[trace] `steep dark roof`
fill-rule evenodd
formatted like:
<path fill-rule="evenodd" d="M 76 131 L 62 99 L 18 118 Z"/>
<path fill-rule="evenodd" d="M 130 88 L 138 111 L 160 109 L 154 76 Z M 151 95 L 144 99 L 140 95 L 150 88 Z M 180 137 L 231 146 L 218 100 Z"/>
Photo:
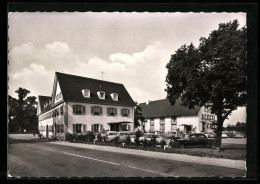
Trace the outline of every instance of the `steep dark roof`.
<path fill-rule="evenodd" d="M 82 102 L 100 104 L 116 105 L 129 106 L 134 106 L 135 104 L 133 100 L 125 88 L 123 84 L 116 83 L 100 80 L 83 77 L 56 72 L 57 79 L 59 83 L 64 101 L 69 101 Z M 84 98 L 82 93 L 82 89 L 89 89 L 91 94 L 91 98 Z M 104 91 L 105 93 L 105 100 L 99 99 L 97 92 L 99 91 Z M 114 101 L 110 95 L 112 93 L 117 93 L 118 95 L 118 101 Z"/>
<path fill-rule="evenodd" d="M 39 99 L 40 109 L 42 112 L 45 111 L 49 110 L 50 108 L 50 106 L 48 106 L 48 107 L 44 109 L 44 105 L 47 101 L 48 103 L 50 99 L 51 101 L 52 97 L 48 96 L 38 96 Z"/>
<path fill-rule="evenodd" d="M 162 99 L 164 100 L 150 101 L 146 106 L 146 103 L 140 103 L 139 105 L 141 106 L 142 110 L 142 112 L 145 118 L 165 117 L 178 116 L 187 116 L 191 115 L 198 114 L 200 107 L 198 107 L 198 106 L 193 109 L 189 109 L 185 107 L 180 105 L 182 100 L 178 99 L 174 106 L 171 105 L 168 99 Z"/>

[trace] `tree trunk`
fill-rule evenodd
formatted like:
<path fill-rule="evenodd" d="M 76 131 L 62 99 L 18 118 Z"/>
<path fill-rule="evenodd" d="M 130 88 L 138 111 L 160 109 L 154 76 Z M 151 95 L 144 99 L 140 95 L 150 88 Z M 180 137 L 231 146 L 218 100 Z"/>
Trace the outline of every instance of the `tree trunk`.
<path fill-rule="evenodd" d="M 218 114 L 217 117 L 217 121 L 216 136 L 216 145 L 215 145 L 218 151 L 220 151 L 221 147 L 222 137 L 223 121 L 224 122 L 223 118 L 221 114 Z"/>

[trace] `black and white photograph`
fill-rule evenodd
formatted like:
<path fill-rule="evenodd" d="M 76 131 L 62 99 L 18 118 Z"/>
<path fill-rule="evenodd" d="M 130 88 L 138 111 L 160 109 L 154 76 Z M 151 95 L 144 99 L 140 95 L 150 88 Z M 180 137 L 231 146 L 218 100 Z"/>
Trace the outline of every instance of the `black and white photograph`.
<path fill-rule="evenodd" d="M 247 147 L 247 12 L 95 12 L 91 11 L 81 12 L 8 12 L 8 119 L 7 170 L 9 178 L 70 177 L 104 178 L 131 177 L 173 178 L 184 177 L 228 177 L 246 177 Z"/>

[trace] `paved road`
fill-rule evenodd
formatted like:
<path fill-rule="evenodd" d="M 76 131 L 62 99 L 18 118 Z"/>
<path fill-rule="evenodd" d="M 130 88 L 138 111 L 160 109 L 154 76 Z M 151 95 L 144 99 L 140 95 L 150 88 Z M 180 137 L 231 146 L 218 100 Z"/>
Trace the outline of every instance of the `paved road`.
<path fill-rule="evenodd" d="M 9 139 L 8 150 L 8 168 L 10 176 L 21 177 L 240 177 L 245 175 L 244 171 L 240 170 L 213 166 L 203 165 L 177 161 L 172 161 L 160 159 L 139 156 L 108 152 L 99 151 L 87 149 L 55 145 L 50 144 L 43 141 L 33 140 Z"/>

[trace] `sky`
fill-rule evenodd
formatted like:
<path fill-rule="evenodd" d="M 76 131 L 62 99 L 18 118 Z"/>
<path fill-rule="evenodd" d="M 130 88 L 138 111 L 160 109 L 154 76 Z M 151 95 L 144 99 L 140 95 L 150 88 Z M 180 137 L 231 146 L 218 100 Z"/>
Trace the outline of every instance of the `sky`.
<path fill-rule="evenodd" d="M 9 63 L 8 67 L 9 87 L 8 94 L 13 97 L 18 98 L 15 90 L 21 87 L 28 89 L 31 93 L 28 96 L 35 96 L 42 95 L 51 96 L 55 71 L 98 79 L 102 79 L 102 71 L 103 73 L 103 80 L 120 83 L 124 84 L 134 101 L 139 103 L 166 98 L 166 93 L 164 90 L 166 87 L 165 80 L 167 71 L 165 66 L 169 61 L 172 54 L 182 45 L 192 43 L 198 47 L 200 37 L 208 37 L 211 31 L 218 29 L 219 23 L 225 23 L 237 19 L 241 27 L 246 25 L 246 13 L 240 13 L 137 13 L 79 12 L 10 12 L 8 18 L 8 23 L 9 27 L 8 32 L 8 57 Z M 232 113 L 228 120 L 223 125 L 234 124 L 238 121 L 242 122 L 246 122 L 246 108 L 242 107 Z"/>

